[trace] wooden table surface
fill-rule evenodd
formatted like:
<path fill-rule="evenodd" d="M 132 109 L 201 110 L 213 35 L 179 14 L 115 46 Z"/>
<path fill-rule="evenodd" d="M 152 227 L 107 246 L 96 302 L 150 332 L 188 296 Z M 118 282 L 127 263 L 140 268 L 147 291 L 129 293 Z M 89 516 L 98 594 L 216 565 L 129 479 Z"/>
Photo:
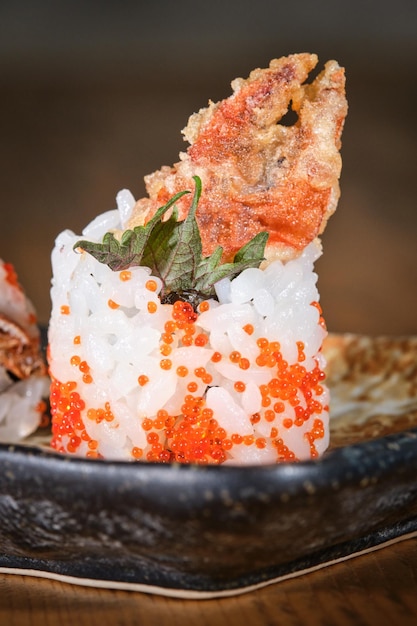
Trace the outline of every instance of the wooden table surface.
<path fill-rule="evenodd" d="M 357 557 L 290 580 L 271 585 L 250 593 L 223 599 L 205 600 L 181 600 L 140 593 L 79 587 L 59 582 L 17 575 L 0 575 L 0 623 L 9 626 L 119 626 L 182 626 L 186 624 L 204 626 L 276 626 L 415 626 L 417 622 L 417 539 L 409 539 L 363 556 Z"/>
<path fill-rule="evenodd" d="M 41 322 L 46 322 L 49 315 L 50 252 L 55 235 L 65 227 L 78 231 L 96 214 L 113 207 L 117 190 L 128 186 L 138 197 L 143 191 L 142 177 L 164 163 L 173 163 L 183 145 L 179 132 L 190 113 L 212 100 L 229 94 L 228 82 L 222 74 L 220 84 L 171 84 L 169 110 L 155 81 L 107 78 L 90 82 L 48 77 L 37 80 L 21 80 L 14 77 L 1 78 L 0 122 L 1 206 L 0 256 L 14 263 L 38 310 Z M 322 300 L 330 330 L 337 332 L 350 331 L 377 334 L 417 334 L 417 263 L 415 193 L 415 152 L 416 126 L 411 124 L 415 111 L 415 89 L 405 68 L 397 68 L 388 85 L 386 75 L 363 72 L 347 67 L 350 111 L 344 139 L 344 167 L 341 203 L 325 234 L 325 254 L 319 265 Z M 78 587 L 59 582 L 14 575 L 0 575 L 0 624 L 10 626 L 123 625 L 170 624 L 229 625 L 362 625 L 417 624 L 417 539 L 413 539 L 242 596 L 210 601 L 185 601 L 137 593 Z"/>

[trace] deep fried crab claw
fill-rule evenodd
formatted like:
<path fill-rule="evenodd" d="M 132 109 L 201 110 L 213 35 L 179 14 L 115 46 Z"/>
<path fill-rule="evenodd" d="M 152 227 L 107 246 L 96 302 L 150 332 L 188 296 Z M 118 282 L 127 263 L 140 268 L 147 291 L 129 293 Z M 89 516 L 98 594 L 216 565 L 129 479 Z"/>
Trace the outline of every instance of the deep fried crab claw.
<path fill-rule="evenodd" d="M 0 260 L 0 368 L 7 372 L 15 379 L 25 379 L 34 374 L 42 376 L 46 374 L 46 366 L 40 348 L 40 337 L 36 322 L 33 306 L 26 297 L 18 281 L 13 266 Z"/>
<path fill-rule="evenodd" d="M 238 249 L 260 231 L 269 231 L 269 239 L 266 252 L 269 261 L 275 258 L 288 259 L 296 256 L 324 230 L 327 220 L 336 208 L 340 193 L 338 182 L 341 170 L 340 146 L 342 129 L 347 111 L 344 70 L 334 61 L 327 62 L 322 72 L 310 83 L 305 82 L 318 61 L 317 55 L 304 53 L 273 60 L 268 69 L 255 69 L 246 80 L 239 78 L 232 82 L 233 95 L 192 115 L 183 133 L 190 146 L 173 167 L 164 167 L 144 179 L 149 197 L 137 202 L 128 226 L 132 227 L 145 222 L 178 191 L 193 188 L 192 176 L 197 175 L 202 179 L 203 191 L 197 215 L 203 242 L 203 252 L 208 255 L 220 244 L 224 251 L 224 260 L 230 260 Z M 186 195 L 178 203 L 180 218 L 185 218 L 192 200 Z M 291 108 L 297 118 L 291 126 L 286 123 L 285 116 Z"/>
<path fill-rule="evenodd" d="M 47 374 L 46 364 L 41 350 L 40 333 L 36 320 L 34 308 L 18 281 L 16 273 L 12 265 L 4 262 L 0 258 L 0 442 L 13 443 L 22 441 L 40 426 L 48 423 L 46 399 L 48 395 L 50 383 Z"/>
<path fill-rule="evenodd" d="M 0 364 L 8 372 L 18 379 L 28 378 L 31 374 L 46 374 L 46 368 L 39 349 L 39 341 L 29 336 L 20 326 L 3 315 L 0 314 Z"/>

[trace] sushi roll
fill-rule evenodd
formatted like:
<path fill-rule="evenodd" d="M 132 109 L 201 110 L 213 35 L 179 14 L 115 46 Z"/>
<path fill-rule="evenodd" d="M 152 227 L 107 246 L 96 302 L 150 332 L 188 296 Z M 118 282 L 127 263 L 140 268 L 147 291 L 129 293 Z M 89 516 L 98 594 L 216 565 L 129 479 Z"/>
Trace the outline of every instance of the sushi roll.
<path fill-rule="evenodd" d="M 18 442 L 33 433 L 41 423 L 45 415 L 46 407 L 45 401 L 49 394 L 49 380 L 47 376 L 45 361 L 41 351 L 40 334 L 33 305 L 26 295 L 22 287 L 12 264 L 0 260 L 0 441 L 10 443 Z"/>
<path fill-rule="evenodd" d="M 272 61 L 268 69 L 253 71 L 247 80 L 234 80 L 232 96 L 193 115 L 183 135 L 191 145 L 174 167 L 165 167 L 145 178 L 149 196 L 136 202 L 129 191 L 118 192 L 116 209 L 100 214 L 78 235 L 68 230 L 58 235 L 52 255 L 52 310 L 49 331 L 49 365 L 51 377 L 52 447 L 61 452 L 93 458 L 208 464 L 262 464 L 318 458 L 329 444 L 329 392 L 325 384 L 325 362 L 321 349 L 326 334 L 313 265 L 322 252 L 319 237 L 339 200 L 340 140 L 346 109 L 343 69 L 331 60 L 313 82 L 305 82 L 318 61 L 316 55 L 300 54 Z M 290 127 L 282 120 L 291 105 L 298 118 Z"/>

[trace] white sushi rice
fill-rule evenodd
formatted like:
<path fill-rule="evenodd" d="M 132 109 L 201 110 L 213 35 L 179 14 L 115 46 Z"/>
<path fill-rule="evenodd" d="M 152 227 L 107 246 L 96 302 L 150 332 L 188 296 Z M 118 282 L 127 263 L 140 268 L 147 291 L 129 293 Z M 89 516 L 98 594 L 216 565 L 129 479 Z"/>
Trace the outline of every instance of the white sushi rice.
<path fill-rule="evenodd" d="M 46 376 L 32 376 L 26 379 L 15 382 L 8 375 L 4 368 L 0 367 L 0 441 L 6 443 L 16 443 L 23 440 L 34 432 L 39 426 L 41 421 L 42 413 L 40 409 L 40 404 L 48 396 L 49 390 L 49 382 Z"/>
<path fill-rule="evenodd" d="M 187 394 L 202 399 L 202 406 L 210 411 L 228 443 L 219 461 L 232 464 L 272 463 L 287 459 L 285 449 L 291 453 L 289 458 L 306 459 L 322 454 L 328 445 L 328 391 L 321 379 L 310 386 L 307 394 L 299 387 L 290 399 L 265 397 L 265 389 L 279 377 L 276 365 L 258 364 L 260 338 L 279 343 L 282 362 L 287 361 L 287 375 L 291 368 L 300 367 L 311 378 L 326 365 L 320 350 L 326 332 L 321 322 L 314 264 L 321 251 L 317 243 L 310 244 L 297 259 L 286 262 L 274 261 L 265 269 L 248 269 L 232 280 L 226 279 L 216 285 L 217 300 L 211 299 L 203 308 L 194 324 L 194 337 L 205 335 L 205 345 L 183 345 L 181 331 L 174 332 L 166 356 L 163 352 L 165 326 L 173 321 L 173 305 L 159 303 L 161 281 L 145 267 L 131 267 L 128 273 L 113 271 L 86 253 L 72 250 L 80 237 L 67 229 L 58 236 L 52 255 L 53 276 L 51 293 L 52 312 L 49 330 L 49 356 L 50 372 L 55 383 L 55 395 L 51 395 L 54 429 L 53 445 L 59 450 L 85 456 L 132 460 L 158 460 L 152 453 L 153 441 L 169 452 L 171 443 L 165 426 L 157 422 L 158 411 L 165 410 L 177 427 L 183 422 L 182 409 Z M 123 229 L 134 201 L 128 191 L 118 195 L 119 209 L 100 215 L 84 229 L 82 237 L 99 242 L 108 230 Z M 308 418 L 297 420 L 297 413 L 307 409 L 313 400 L 316 404 Z M 211 380 L 207 383 L 194 372 L 202 367 Z M 177 367 L 187 368 L 188 374 L 179 377 Z M 204 454 L 200 462 L 219 462 Z M 154 280 L 153 290 L 149 290 L 149 280 Z M 281 407 L 273 414 L 277 400 Z"/>

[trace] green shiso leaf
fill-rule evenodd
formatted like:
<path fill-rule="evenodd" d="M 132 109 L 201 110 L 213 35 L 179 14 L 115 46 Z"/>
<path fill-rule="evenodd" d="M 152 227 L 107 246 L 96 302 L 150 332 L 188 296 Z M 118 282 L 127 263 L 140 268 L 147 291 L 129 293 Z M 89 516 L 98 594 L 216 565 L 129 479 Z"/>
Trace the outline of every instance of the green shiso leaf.
<path fill-rule="evenodd" d="M 208 257 L 202 257 L 202 242 L 196 218 L 196 212 L 202 189 L 201 181 L 198 176 L 194 176 L 195 188 L 192 204 L 185 220 L 178 222 L 178 211 L 174 205 L 177 200 L 189 192 L 184 191 L 177 194 L 165 205 L 159 209 L 147 224 L 124 232 L 119 240 L 110 232 L 105 234 L 101 244 L 80 240 L 74 246 L 74 250 L 81 249 L 90 254 L 100 262 L 106 264 L 115 272 L 135 266 L 145 266 L 151 269 L 152 275 L 157 276 L 162 280 L 163 286 L 161 300 L 172 292 L 179 293 L 193 289 L 205 297 L 209 297 L 215 295 L 214 284 L 225 277 L 232 278 L 248 267 L 258 267 L 264 258 L 264 251 L 269 234 L 265 232 L 259 233 L 236 253 L 232 263 L 220 264 L 223 251 L 221 245 Z M 162 222 L 163 215 L 173 206 L 171 216 Z"/>
<path fill-rule="evenodd" d="M 184 191 L 177 194 L 163 207 L 159 208 L 151 220 L 144 226 L 135 227 L 133 230 L 127 230 L 123 232 L 120 241 L 110 232 L 104 235 L 102 243 L 95 243 L 83 240 L 78 241 L 74 246 L 74 250 L 81 249 L 89 253 L 100 262 L 107 265 L 114 271 L 120 271 L 128 268 L 134 266 L 144 265 L 142 259 L 153 230 L 157 226 L 161 224 L 162 217 L 175 202 L 181 197 L 190 192 Z M 171 225 L 171 220 L 162 223 L 167 225 L 167 231 Z M 174 208 L 174 221 L 177 223 L 175 207 Z"/>
<path fill-rule="evenodd" d="M 269 234 L 265 232 L 260 232 L 252 240 L 237 252 L 232 263 L 228 263 L 219 265 L 223 250 L 220 246 L 215 250 L 211 256 L 201 259 L 197 269 L 194 285 L 194 289 L 204 294 L 211 293 L 215 283 L 222 279 L 227 277 L 232 278 L 244 270 L 251 267 L 258 267 L 264 258 L 264 250 Z"/>

